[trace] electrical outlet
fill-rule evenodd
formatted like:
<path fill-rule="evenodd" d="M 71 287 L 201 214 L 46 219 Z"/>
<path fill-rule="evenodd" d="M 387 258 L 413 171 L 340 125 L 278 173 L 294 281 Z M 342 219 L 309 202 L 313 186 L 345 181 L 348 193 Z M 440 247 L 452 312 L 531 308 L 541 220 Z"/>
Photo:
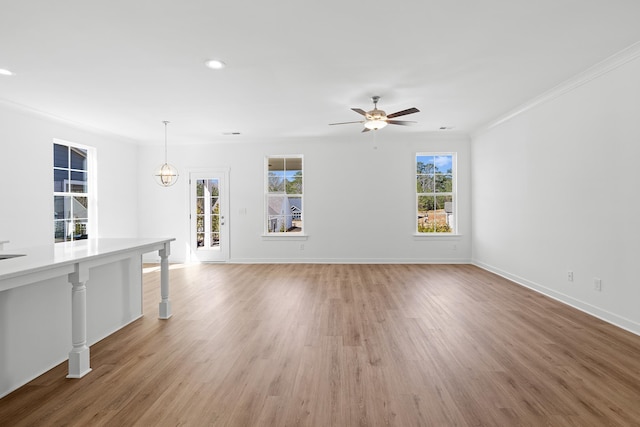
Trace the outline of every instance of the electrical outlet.
<path fill-rule="evenodd" d="M 302 243 L 299 248 L 301 251 L 304 250 L 304 244 Z"/>
<path fill-rule="evenodd" d="M 597 278 L 594 278 L 593 282 L 594 284 L 594 290 L 599 291 L 603 290 L 602 289 L 602 283 L 601 279 Z"/>
<path fill-rule="evenodd" d="M 567 274 L 567 279 L 569 282 L 573 282 L 574 280 L 574 278 L 573 271 L 568 271 Z"/>

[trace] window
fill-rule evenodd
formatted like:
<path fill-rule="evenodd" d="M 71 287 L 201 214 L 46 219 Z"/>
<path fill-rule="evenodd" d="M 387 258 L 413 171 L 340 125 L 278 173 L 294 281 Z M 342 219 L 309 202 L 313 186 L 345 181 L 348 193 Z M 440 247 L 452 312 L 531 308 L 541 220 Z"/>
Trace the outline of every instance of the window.
<path fill-rule="evenodd" d="M 266 221 L 265 226 L 266 234 L 278 234 L 303 233 L 304 212 L 303 203 L 303 159 L 301 155 L 294 156 L 267 156 L 265 168 L 267 172 L 265 187 L 266 197 Z"/>
<path fill-rule="evenodd" d="M 416 225 L 418 233 L 456 233 L 456 196 L 455 192 L 456 184 L 455 180 L 456 158 L 455 153 L 417 153 L 416 158 L 416 200 L 417 220 Z"/>
<path fill-rule="evenodd" d="M 91 195 L 90 186 L 91 180 L 90 175 L 90 157 L 93 149 L 56 140 L 53 145 L 54 181 L 54 242 L 60 242 L 87 239 L 89 235 L 89 224 Z"/>

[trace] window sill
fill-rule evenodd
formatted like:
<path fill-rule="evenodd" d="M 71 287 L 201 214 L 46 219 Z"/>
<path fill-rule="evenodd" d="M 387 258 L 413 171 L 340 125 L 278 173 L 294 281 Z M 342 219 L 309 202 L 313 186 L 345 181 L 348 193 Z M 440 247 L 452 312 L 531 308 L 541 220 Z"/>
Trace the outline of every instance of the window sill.
<path fill-rule="evenodd" d="M 428 240 L 432 239 L 437 240 L 459 240 L 464 236 L 461 234 L 435 233 L 423 233 L 417 234 L 412 235 L 414 240 Z"/>
<path fill-rule="evenodd" d="M 304 234 L 284 233 L 279 234 L 262 234 L 261 236 L 262 240 L 267 240 L 265 241 L 274 240 L 274 241 L 281 240 L 307 240 L 309 235 Z"/>

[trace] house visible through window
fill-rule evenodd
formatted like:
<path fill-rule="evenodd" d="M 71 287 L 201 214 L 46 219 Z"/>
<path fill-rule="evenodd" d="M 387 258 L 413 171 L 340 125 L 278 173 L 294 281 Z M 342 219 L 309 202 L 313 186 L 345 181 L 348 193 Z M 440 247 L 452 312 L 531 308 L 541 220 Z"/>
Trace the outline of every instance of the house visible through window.
<path fill-rule="evenodd" d="M 89 235 L 90 201 L 91 197 L 90 186 L 90 164 L 89 159 L 92 149 L 56 140 L 53 145 L 54 181 L 54 242 L 60 242 L 87 239 Z"/>
<path fill-rule="evenodd" d="M 416 158 L 416 185 L 417 233 L 456 233 L 456 209 L 455 178 L 456 155 L 452 153 L 417 153 Z"/>
<path fill-rule="evenodd" d="M 265 226 L 267 234 L 292 233 L 303 233 L 303 157 L 299 156 L 270 156 L 266 158 L 266 167 L 267 173 L 265 185 L 266 189 L 266 222 Z"/>

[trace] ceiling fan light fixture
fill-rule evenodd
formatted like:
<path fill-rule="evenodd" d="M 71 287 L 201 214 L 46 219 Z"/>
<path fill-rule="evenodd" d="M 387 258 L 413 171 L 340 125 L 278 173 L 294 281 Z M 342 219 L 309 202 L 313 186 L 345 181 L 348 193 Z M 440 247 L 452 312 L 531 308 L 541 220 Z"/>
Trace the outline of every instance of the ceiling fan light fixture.
<path fill-rule="evenodd" d="M 374 108 L 370 111 L 366 111 L 360 108 L 351 108 L 351 110 L 363 116 L 365 120 L 336 123 L 330 123 L 330 125 L 338 125 L 354 123 L 364 123 L 364 128 L 362 132 L 367 132 L 371 130 L 378 130 L 384 128 L 389 124 L 398 125 L 408 125 L 414 123 L 413 121 L 397 120 L 395 118 L 419 112 L 420 110 L 414 107 L 392 113 L 387 116 L 386 112 L 377 108 L 377 103 L 381 97 L 373 95 L 372 100 L 374 104 Z"/>
<path fill-rule="evenodd" d="M 375 119 L 373 120 L 369 120 L 364 123 L 364 127 L 370 130 L 378 130 L 384 128 L 388 124 L 386 120 Z"/>

